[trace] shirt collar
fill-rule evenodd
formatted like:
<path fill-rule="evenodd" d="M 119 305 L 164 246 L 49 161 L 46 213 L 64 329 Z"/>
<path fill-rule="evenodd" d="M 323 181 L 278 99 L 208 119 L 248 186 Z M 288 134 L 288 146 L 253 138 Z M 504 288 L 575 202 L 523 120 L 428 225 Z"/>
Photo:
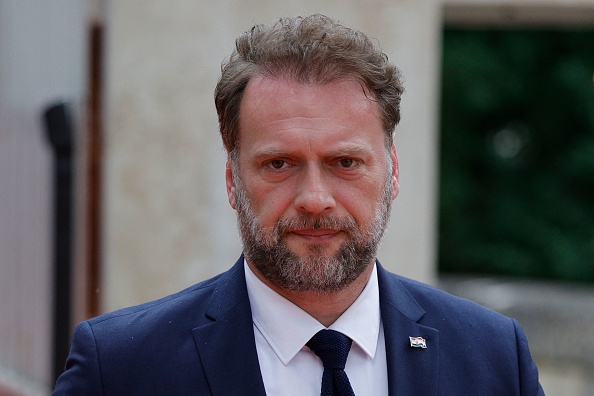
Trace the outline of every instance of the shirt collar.
<path fill-rule="evenodd" d="M 244 260 L 247 287 L 254 324 L 261 333 L 283 364 L 287 365 L 309 340 L 312 336 L 325 327 L 314 318 L 297 306 L 274 291 L 257 278 Z M 348 336 L 372 359 L 375 355 L 379 334 L 381 319 L 379 301 L 379 290 L 376 265 L 374 264 L 371 276 L 365 288 L 354 302 L 328 329 L 339 331 Z"/>

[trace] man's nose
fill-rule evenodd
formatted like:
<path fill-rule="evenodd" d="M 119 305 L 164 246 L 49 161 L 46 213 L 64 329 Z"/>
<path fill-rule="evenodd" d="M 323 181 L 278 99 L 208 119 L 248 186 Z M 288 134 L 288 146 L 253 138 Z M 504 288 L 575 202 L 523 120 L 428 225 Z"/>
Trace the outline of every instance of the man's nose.
<path fill-rule="evenodd" d="M 331 187 L 328 180 L 329 175 L 325 174 L 324 170 L 317 166 L 306 166 L 303 172 L 300 176 L 299 184 L 297 188 L 297 194 L 295 198 L 295 206 L 298 211 L 303 212 L 307 212 L 313 214 L 321 214 L 333 210 L 336 205 Z"/>

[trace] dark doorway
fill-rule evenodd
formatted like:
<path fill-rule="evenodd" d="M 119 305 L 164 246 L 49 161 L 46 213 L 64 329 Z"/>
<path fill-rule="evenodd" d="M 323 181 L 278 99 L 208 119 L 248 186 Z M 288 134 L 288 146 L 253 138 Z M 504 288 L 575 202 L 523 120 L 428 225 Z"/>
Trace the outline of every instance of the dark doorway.
<path fill-rule="evenodd" d="M 521 30 L 517 29 L 479 30 L 445 29 L 443 42 L 439 224 L 439 268 L 441 272 L 481 273 L 594 282 L 594 30 Z"/>

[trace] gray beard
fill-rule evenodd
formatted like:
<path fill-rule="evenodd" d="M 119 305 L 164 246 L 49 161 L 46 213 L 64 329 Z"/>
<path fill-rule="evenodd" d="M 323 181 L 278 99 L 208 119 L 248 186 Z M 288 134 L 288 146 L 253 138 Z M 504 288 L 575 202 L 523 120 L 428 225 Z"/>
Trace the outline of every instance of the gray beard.
<path fill-rule="evenodd" d="M 252 265 L 267 279 L 280 288 L 296 291 L 314 291 L 322 293 L 336 292 L 342 290 L 356 280 L 374 260 L 390 217 L 392 184 L 389 176 L 384 191 L 384 195 L 380 201 L 376 203 L 376 212 L 374 220 L 367 230 L 362 230 L 353 217 L 341 218 L 334 216 L 314 217 L 303 214 L 290 218 L 282 218 L 272 227 L 263 228 L 251 207 L 238 174 L 238 167 L 234 166 L 233 172 L 236 191 L 236 200 L 237 220 L 243 243 L 244 254 L 248 262 Z M 341 230 L 348 238 L 334 255 L 323 254 L 324 247 L 319 245 L 306 245 L 308 252 L 305 256 L 299 256 L 289 249 L 285 238 L 290 232 L 305 229 L 321 229 Z"/>

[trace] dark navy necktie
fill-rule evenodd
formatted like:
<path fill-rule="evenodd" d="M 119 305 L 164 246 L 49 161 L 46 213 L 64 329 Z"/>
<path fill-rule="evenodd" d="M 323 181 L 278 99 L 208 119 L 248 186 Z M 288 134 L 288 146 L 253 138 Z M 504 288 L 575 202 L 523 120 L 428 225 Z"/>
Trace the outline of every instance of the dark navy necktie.
<path fill-rule="evenodd" d="M 320 331 L 311 338 L 306 345 L 321 359 L 324 367 L 321 390 L 321 396 L 355 396 L 347 376 L 344 370 L 347 358 L 351 347 L 352 341 L 349 337 L 337 331 L 324 329 Z"/>

